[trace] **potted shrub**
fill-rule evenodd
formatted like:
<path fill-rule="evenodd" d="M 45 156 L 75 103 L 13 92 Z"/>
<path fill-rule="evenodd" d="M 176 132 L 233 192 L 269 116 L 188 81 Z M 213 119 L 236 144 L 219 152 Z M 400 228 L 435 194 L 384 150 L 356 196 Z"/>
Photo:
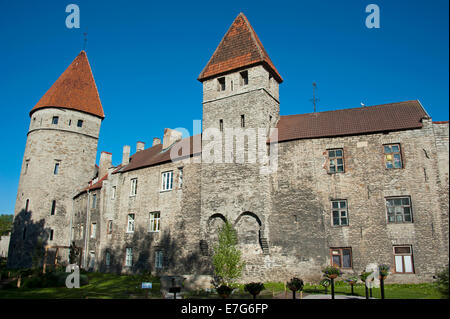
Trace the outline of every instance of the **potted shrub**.
<path fill-rule="evenodd" d="M 342 274 L 339 268 L 334 266 L 327 266 L 322 270 L 324 274 L 324 276 L 331 279 L 335 279 L 336 278 Z"/>
<path fill-rule="evenodd" d="M 293 292 L 293 299 L 296 299 L 295 295 L 296 291 L 302 291 L 303 289 L 304 283 L 302 279 L 295 277 L 294 277 L 286 284 L 289 289 Z"/>
<path fill-rule="evenodd" d="M 265 289 L 264 285 L 265 284 L 261 283 L 251 282 L 253 283 L 249 283 L 244 286 L 244 290 L 249 293 L 253 296 L 253 299 L 256 299 L 256 297 L 261 291 Z"/>
<path fill-rule="evenodd" d="M 389 274 L 390 266 L 385 264 L 380 264 L 378 268 L 379 272 L 379 279 L 382 280 L 386 279 L 386 278 Z"/>
<path fill-rule="evenodd" d="M 228 298 L 231 293 L 233 289 L 231 287 L 224 285 L 220 285 L 216 290 L 219 295 L 220 296 L 224 299 Z"/>

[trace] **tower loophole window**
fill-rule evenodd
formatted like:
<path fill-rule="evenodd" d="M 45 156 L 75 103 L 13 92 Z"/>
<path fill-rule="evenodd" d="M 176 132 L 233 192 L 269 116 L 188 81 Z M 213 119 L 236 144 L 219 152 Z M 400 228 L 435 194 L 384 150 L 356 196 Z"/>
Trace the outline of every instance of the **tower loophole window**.
<path fill-rule="evenodd" d="M 241 85 L 248 85 L 248 71 L 242 71 L 244 72 L 240 72 L 241 80 Z"/>
<path fill-rule="evenodd" d="M 226 87 L 225 81 L 225 77 L 222 77 L 218 79 L 218 91 L 225 91 Z"/>
<path fill-rule="evenodd" d="M 52 120 L 52 124 L 57 125 L 58 123 L 59 117 L 57 116 L 53 116 Z"/>
<path fill-rule="evenodd" d="M 83 120 L 78 120 L 77 123 L 77 127 L 82 127 L 83 125 Z"/>

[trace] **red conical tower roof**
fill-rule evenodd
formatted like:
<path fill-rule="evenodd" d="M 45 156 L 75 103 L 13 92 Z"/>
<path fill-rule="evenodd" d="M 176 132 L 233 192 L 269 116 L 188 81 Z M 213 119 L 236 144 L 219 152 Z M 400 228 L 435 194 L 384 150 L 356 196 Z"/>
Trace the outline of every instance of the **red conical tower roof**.
<path fill-rule="evenodd" d="M 254 65 L 261 64 L 281 83 L 283 81 L 280 75 L 270 59 L 267 53 L 254 30 L 243 13 L 240 13 L 234 21 L 217 48 L 206 66 L 203 70 L 198 78 L 199 81 L 203 81 L 209 78 L 233 71 L 242 68 L 249 67 Z"/>
<path fill-rule="evenodd" d="M 103 119 L 105 117 L 97 89 L 89 63 L 87 56 L 85 51 L 81 51 L 79 54 L 64 72 L 56 81 L 34 107 L 30 112 L 30 116 L 35 111 L 42 108 L 51 107 L 64 108 L 71 109 L 91 114 L 99 117 Z"/>

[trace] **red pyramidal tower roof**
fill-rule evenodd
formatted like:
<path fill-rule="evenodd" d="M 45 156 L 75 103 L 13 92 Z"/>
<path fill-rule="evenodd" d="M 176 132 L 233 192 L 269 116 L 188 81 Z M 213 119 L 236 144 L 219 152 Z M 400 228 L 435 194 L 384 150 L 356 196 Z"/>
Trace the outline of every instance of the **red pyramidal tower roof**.
<path fill-rule="evenodd" d="M 104 119 L 104 114 L 97 89 L 89 63 L 87 56 L 85 51 L 81 51 L 79 54 L 64 72 L 56 81 L 34 107 L 30 112 L 30 116 L 35 111 L 42 108 L 51 107 L 64 108 L 71 109 L 91 114 Z"/>
<path fill-rule="evenodd" d="M 254 30 L 243 13 L 240 13 L 234 21 L 220 43 L 206 66 L 203 70 L 198 78 L 199 81 L 203 81 L 209 78 L 233 71 L 238 69 L 261 64 L 281 83 L 283 81 L 280 75 L 270 59 L 267 53 Z"/>

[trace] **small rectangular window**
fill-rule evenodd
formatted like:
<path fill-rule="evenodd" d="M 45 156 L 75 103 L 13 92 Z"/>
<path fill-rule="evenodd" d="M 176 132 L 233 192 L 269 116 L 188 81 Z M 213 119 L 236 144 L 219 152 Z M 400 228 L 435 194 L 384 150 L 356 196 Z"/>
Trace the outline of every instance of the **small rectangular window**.
<path fill-rule="evenodd" d="M 412 250 L 411 246 L 393 246 L 394 250 L 395 272 L 398 273 L 414 273 L 414 269 L 413 260 Z"/>
<path fill-rule="evenodd" d="M 129 233 L 130 233 L 134 232 L 135 226 L 135 214 L 128 214 L 127 231 Z"/>
<path fill-rule="evenodd" d="M 107 234 L 112 234 L 113 228 L 113 220 L 109 220 L 108 223 L 107 230 Z"/>
<path fill-rule="evenodd" d="M 223 78 L 218 78 L 218 91 L 225 91 L 226 87 L 225 81 L 225 77 L 221 77 Z"/>
<path fill-rule="evenodd" d="M 54 170 L 54 175 L 57 175 L 59 171 L 59 166 L 60 164 L 59 163 L 55 163 Z"/>
<path fill-rule="evenodd" d="M 410 197 L 393 197 L 391 198 L 386 198 L 386 202 L 387 214 L 388 223 L 402 223 L 406 222 L 411 223 L 413 222 L 412 210 Z"/>
<path fill-rule="evenodd" d="M 131 178 L 131 187 L 130 196 L 135 196 L 137 193 L 137 178 L 133 178 L 132 180 Z"/>
<path fill-rule="evenodd" d="M 112 186 L 112 192 L 111 199 L 115 199 L 116 190 L 116 186 Z"/>
<path fill-rule="evenodd" d="M 50 233 L 49 240 L 52 241 L 54 236 L 54 230 L 52 229 L 50 229 Z"/>
<path fill-rule="evenodd" d="M 107 267 L 110 266 L 110 261 L 111 257 L 110 259 L 111 256 L 109 251 L 106 251 L 105 256 L 105 264 Z"/>
<path fill-rule="evenodd" d="M 331 257 L 331 261 L 332 265 L 341 268 L 352 268 L 352 257 L 351 248 L 332 248 L 331 250 L 330 248 Z"/>
<path fill-rule="evenodd" d="M 82 127 L 83 123 L 83 120 L 78 120 L 77 123 L 77 127 Z"/>
<path fill-rule="evenodd" d="M 25 162 L 24 175 L 27 174 L 28 169 L 29 165 L 29 160 L 26 160 Z"/>
<path fill-rule="evenodd" d="M 58 123 L 59 117 L 57 116 L 53 116 L 52 120 L 52 124 L 57 125 Z"/>
<path fill-rule="evenodd" d="M 344 153 L 343 149 L 330 149 L 332 150 L 328 150 L 329 174 L 330 173 L 339 173 L 344 172 Z"/>
<path fill-rule="evenodd" d="M 53 200 L 52 203 L 51 211 L 51 215 L 55 215 L 56 207 L 56 200 Z"/>
<path fill-rule="evenodd" d="M 347 201 L 345 200 L 335 200 L 331 202 L 332 206 L 332 214 L 333 226 L 348 226 L 348 214 Z"/>
<path fill-rule="evenodd" d="M 156 251 L 155 254 L 155 268 L 159 269 L 163 268 L 163 252 L 161 251 Z"/>
<path fill-rule="evenodd" d="M 162 183 L 161 190 L 163 191 L 172 190 L 173 178 L 173 171 L 169 171 L 167 172 L 163 172 L 162 175 Z"/>
<path fill-rule="evenodd" d="M 245 115 L 241 115 L 241 127 L 244 128 L 245 126 Z"/>
<path fill-rule="evenodd" d="M 244 72 L 240 72 L 241 80 L 241 85 L 247 85 L 248 83 L 248 71 L 242 71 Z"/>
<path fill-rule="evenodd" d="M 29 199 L 26 200 L 25 212 L 28 212 L 29 204 Z"/>
<path fill-rule="evenodd" d="M 125 266 L 129 266 L 128 267 L 132 266 L 132 248 L 126 248 L 126 255 Z"/>
<path fill-rule="evenodd" d="M 92 207 L 93 209 L 96 208 L 96 201 L 97 203 L 96 198 L 96 194 L 92 194 Z"/>
<path fill-rule="evenodd" d="M 178 187 L 181 188 L 183 187 L 183 168 L 181 167 L 179 168 L 178 169 Z"/>
<path fill-rule="evenodd" d="M 159 232 L 160 230 L 160 212 L 151 212 L 150 215 L 149 231 L 152 232 Z"/>
<path fill-rule="evenodd" d="M 223 132 L 223 121 L 221 118 L 219 121 L 219 126 L 220 132 Z"/>
<path fill-rule="evenodd" d="M 92 223 L 91 226 L 91 238 L 95 238 L 96 236 L 96 225 L 97 227 L 96 223 Z"/>
<path fill-rule="evenodd" d="M 391 144 L 387 145 L 383 145 L 385 161 L 385 165 L 387 169 L 403 168 L 402 167 L 402 158 L 401 153 L 400 144 Z"/>

